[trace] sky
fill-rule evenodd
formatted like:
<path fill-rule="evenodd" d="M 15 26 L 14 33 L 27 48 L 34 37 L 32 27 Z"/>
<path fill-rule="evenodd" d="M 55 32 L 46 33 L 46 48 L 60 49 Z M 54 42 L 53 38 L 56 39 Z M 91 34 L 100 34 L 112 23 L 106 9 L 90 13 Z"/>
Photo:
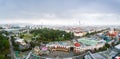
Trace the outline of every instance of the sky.
<path fill-rule="evenodd" d="M 38 24 L 42 24 L 59 25 L 120 25 L 120 0 L 0 0 L 0 24 L 6 24 L 23 23 Z"/>

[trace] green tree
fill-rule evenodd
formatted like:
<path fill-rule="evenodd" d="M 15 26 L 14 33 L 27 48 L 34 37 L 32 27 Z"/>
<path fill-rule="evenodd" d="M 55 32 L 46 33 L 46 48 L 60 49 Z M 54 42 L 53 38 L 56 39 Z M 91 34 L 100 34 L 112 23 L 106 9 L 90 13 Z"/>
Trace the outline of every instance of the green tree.
<path fill-rule="evenodd" d="M 67 33 L 64 31 L 56 30 L 45 28 L 43 29 L 36 29 L 31 31 L 30 33 L 34 35 L 39 35 L 38 39 L 36 40 L 41 41 L 59 41 L 72 39 L 74 37 L 73 33 Z M 64 36 L 63 37 L 63 35 L 64 35 Z"/>
<path fill-rule="evenodd" d="M 10 52 L 9 50 L 10 46 L 9 43 L 8 38 L 2 35 L 4 32 L 0 32 L 0 59 L 10 59 L 8 58 L 7 58 L 7 54 L 11 53 Z"/>
<path fill-rule="evenodd" d="M 111 46 L 107 43 L 106 42 L 105 47 L 109 48 Z"/>

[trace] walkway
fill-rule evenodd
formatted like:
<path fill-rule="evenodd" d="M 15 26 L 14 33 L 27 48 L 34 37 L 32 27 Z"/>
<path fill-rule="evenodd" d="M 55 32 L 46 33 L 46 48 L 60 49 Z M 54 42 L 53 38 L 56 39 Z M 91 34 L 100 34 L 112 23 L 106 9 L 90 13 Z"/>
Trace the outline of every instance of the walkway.
<path fill-rule="evenodd" d="M 26 59 L 30 59 L 28 58 L 31 56 L 32 52 L 31 50 L 26 58 Z"/>
<path fill-rule="evenodd" d="M 9 36 L 9 40 L 10 46 L 11 55 L 11 59 L 16 59 L 15 53 L 13 49 L 13 46 L 11 40 L 11 36 Z"/>
<path fill-rule="evenodd" d="M 55 51 L 53 52 L 48 55 L 43 55 L 43 57 L 45 57 L 50 58 L 48 57 L 53 58 L 57 57 L 57 56 L 62 58 L 74 56 L 74 53 L 70 52 L 57 51 Z"/>

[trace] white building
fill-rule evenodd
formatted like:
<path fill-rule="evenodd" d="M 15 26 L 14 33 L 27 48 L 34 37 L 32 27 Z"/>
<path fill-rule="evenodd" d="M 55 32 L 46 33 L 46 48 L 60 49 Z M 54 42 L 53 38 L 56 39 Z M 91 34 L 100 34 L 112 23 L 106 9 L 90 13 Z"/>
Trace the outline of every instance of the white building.
<path fill-rule="evenodd" d="M 24 46 L 25 45 L 27 44 L 25 43 L 24 39 L 19 39 L 21 38 L 17 39 L 16 38 L 15 42 L 20 44 Z"/>

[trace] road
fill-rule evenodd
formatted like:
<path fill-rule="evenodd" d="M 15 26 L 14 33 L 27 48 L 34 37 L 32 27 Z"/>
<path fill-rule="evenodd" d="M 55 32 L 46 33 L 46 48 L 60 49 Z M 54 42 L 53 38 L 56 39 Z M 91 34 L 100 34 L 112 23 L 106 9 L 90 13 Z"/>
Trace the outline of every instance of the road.
<path fill-rule="evenodd" d="M 16 59 L 15 53 L 13 49 L 13 46 L 11 40 L 11 36 L 9 36 L 9 40 L 10 46 L 11 55 L 11 59 Z"/>
<path fill-rule="evenodd" d="M 30 59 L 28 58 L 31 56 L 32 52 L 31 50 L 26 58 L 26 59 Z"/>

